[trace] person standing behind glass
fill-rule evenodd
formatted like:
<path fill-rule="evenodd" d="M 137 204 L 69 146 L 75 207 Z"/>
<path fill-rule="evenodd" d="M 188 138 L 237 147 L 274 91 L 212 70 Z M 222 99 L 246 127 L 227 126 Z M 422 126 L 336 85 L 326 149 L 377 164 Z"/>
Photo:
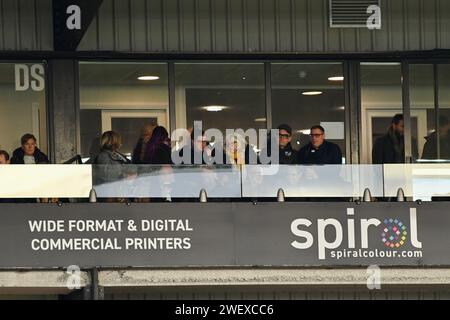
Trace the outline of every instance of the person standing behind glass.
<path fill-rule="evenodd" d="M 167 130 L 161 126 L 157 126 L 153 131 L 152 135 L 148 144 L 146 148 L 145 154 L 143 158 L 143 163 L 148 164 L 172 164 L 171 155 L 171 150 L 170 141 Z"/>
<path fill-rule="evenodd" d="M 391 125 L 387 133 L 383 136 L 377 139 L 374 144 L 372 152 L 372 163 L 375 164 L 403 163 L 405 162 L 404 144 L 404 120 L 402 114 L 396 114 L 391 121 Z"/>
<path fill-rule="evenodd" d="M 100 147 L 101 151 L 94 160 L 94 164 L 100 165 L 121 164 L 127 164 L 131 162 L 122 154 L 118 151 L 121 146 L 121 138 L 119 134 L 113 131 L 107 131 L 103 133 L 100 142 Z"/>
<path fill-rule="evenodd" d="M 21 137 L 21 147 L 17 148 L 13 153 L 11 160 L 11 164 L 46 164 L 50 163 L 48 158 L 37 146 L 37 140 L 34 135 L 27 133 Z"/>
<path fill-rule="evenodd" d="M 141 136 L 138 141 L 133 151 L 132 158 L 132 163 L 135 164 L 143 164 L 144 159 L 147 146 L 151 138 L 154 129 L 155 129 L 156 125 L 150 124 L 152 125 L 145 125 L 142 129 Z"/>
<path fill-rule="evenodd" d="M 123 186 L 125 177 L 126 177 L 124 168 L 122 165 L 131 163 L 126 157 L 126 156 L 119 152 L 121 145 L 121 136 L 117 133 L 113 131 L 107 131 L 102 134 L 100 141 L 100 152 L 94 159 L 93 175 L 94 185 L 102 194 L 106 195 L 105 199 L 100 200 L 106 202 L 121 202 L 125 201 L 125 198 L 111 198 L 111 196 L 117 195 L 117 191 Z"/>
<path fill-rule="evenodd" d="M 440 159 L 450 159 L 450 122 L 446 116 L 440 116 L 439 119 L 440 146 Z M 422 158 L 423 159 L 431 160 L 438 159 L 437 150 L 437 133 L 435 130 L 426 137 L 425 136 L 426 141 L 423 149 Z"/>

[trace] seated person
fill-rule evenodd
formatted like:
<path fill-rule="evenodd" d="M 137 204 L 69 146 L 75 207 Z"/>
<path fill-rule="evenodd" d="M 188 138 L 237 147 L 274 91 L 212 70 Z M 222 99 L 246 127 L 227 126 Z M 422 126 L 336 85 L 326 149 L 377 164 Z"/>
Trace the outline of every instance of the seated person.
<path fill-rule="evenodd" d="M 17 148 L 13 153 L 11 160 L 11 164 L 46 164 L 50 163 L 48 158 L 37 146 L 37 140 L 34 135 L 27 133 L 21 137 L 21 147 Z"/>
<path fill-rule="evenodd" d="M 339 164 L 342 164 L 342 153 L 338 145 L 325 140 L 325 130 L 321 125 L 316 125 L 310 128 L 310 143 L 303 147 L 299 150 L 298 161 L 299 164 L 312 165 Z"/>
<path fill-rule="evenodd" d="M 291 145 L 292 135 L 292 129 L 288 124 L 283 124 L 278 127 L 279 133 L 278 144 L 279 154 L 278 163 L 271 163 L 274 164 L 296 164 L 298 160 L 298 151 L 294 150 Z M 268 138 L 267 145 L 267 156 L 271 156 L 271 142 Z M 265 153 L 264 149 L 261 153 Z"/>
<path fill-rule="evenodd" d="M 10 164 L 10 158 L 9 154 L 5 151 L 4 150 L 0 150 L 0 165 L 9 164 Z"/>

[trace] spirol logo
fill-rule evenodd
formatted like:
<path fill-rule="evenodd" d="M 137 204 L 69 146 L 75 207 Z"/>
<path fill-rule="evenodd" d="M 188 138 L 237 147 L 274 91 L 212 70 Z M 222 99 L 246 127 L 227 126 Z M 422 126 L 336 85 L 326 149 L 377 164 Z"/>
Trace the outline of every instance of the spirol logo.
<path fill-rule="evenodd" d="M 398 219 L 394 219 L 390 218 L 384 220 L 384 227 L 383 231 L 381 235 L 382 236 L 382 240 L 386 247 L 393 248 L 398 248 L 404 244 L 406 240 L 407 233 L 407 229 L 405 225 L 400 221 Z"/>

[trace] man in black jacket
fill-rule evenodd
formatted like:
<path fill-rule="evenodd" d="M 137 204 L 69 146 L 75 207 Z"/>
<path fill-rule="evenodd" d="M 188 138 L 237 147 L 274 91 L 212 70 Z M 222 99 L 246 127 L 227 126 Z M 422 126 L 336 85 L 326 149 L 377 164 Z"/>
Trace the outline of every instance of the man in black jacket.
<path fill-rule="evenodd" d="M 386 134 L 375 141 L 372 152 L 372 164 L 400 163 L 405 163 L 404 142 L 404 122 L 402 114 L 396 114 L 392 119 L 390 128 Z"/>
<path fill-rule="evenodd" d="M 11 160 L 11 164 L 46 164 L 50 163 L 48 158 L 37 146 L 37 140 L 34 135 L 30 134 L 26 134 L 21 137 L 21 147 L 17 148 L 13 153 Z"/>
<path fill-rule="evenodd" d="M 450 159 L 450 123 L 447 117 L 443 116 L 439 116 L 439 121 L 440 146 L 440 154 L 439 159 Z M 425 136 L 426 142 L 424 146 L 422 155 L 422 159 L 426 159 L 431 160 L 438 159 L 437 150 L 437 133 L 438 132 L 434 131 L 426 137 Z"/>
<path fill-rule="evenodd" d="M 282 124 L 277 127 L 279 131 L 278 147 L 279 151 L 279 155 L 278 164 L 296 164 L 298 159 L 298 151 L 294 150 L 291 145 L 292 135 L 292 128 L 286 124 Z M 271 142 L 268 138 L 267 145 L 268 154 L 266 155 L 271 156 Z"/>
<path fill-rule="evenodd" d="M 325 140 L 325 130 L 321 125 L 316 125 L 310 128 L 310 143 L 303 147 L 299 150 L 298 161 L 301 164 L 314 165 L 337 164 L 342 164 L 342 153 L 338 145 Z"/>

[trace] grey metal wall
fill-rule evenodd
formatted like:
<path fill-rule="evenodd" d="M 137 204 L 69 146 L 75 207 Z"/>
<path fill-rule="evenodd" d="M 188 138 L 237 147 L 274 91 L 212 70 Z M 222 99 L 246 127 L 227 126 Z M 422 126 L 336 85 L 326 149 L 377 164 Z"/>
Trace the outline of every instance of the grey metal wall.
<path fill-rule="evenodd" d="M 83 50 L 107 50 L 141 52 L 145 51 L 156 52 L 354 52 L 428 50 L 437 48 L 450 49 L 450 0 L 382 0 L 382 29 L 374 31 L 364 29 L 332 29 L 328 27 L 328 0 L 104 0 L 99 10 L 98 16 L 92 23 L 78 49 Z"/>
<path fill-rule="evenodd" d="M 53 50 L 53 45 L 52 5 L 52 0 L 0 0 L 0 51 L 15 50 Z"/>

